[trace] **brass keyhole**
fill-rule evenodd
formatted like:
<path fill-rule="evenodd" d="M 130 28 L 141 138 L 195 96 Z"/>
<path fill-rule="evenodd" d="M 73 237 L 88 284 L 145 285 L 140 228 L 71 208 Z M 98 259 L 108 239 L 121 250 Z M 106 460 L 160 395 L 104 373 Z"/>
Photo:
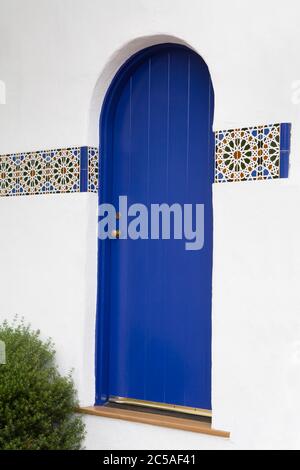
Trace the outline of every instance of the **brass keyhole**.
<path fill-rule="evenodd" d="M 113 230 L 111 234 L 113 238 L 119 239 L 121 234 L 121 231 L 119 230 Z"/>

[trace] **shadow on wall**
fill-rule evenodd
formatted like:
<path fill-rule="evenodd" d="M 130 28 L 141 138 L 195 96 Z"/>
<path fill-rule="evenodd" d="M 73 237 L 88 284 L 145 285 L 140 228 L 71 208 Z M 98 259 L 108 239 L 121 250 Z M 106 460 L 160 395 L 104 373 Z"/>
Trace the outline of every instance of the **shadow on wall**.
<path fill-rule="evenodd" d="M 189 43 L 177 37 L 169 35 L 165 35 L 144 36 L 130 41 L 120 48 L 111 56 L 101 72 L 94 89 L 90 105 L 88 132 L 88 141 L 89 145 L 98 146 L 99 142 L 99 119 L 101 107 L 107 90 L 111 82 L 118 70 L 124 63 L 128 59 L 137 52 L 145 48 L 155 45 L 165 43 L 175 43 L 184 45 L 194 50 L 195 50 Z"/>

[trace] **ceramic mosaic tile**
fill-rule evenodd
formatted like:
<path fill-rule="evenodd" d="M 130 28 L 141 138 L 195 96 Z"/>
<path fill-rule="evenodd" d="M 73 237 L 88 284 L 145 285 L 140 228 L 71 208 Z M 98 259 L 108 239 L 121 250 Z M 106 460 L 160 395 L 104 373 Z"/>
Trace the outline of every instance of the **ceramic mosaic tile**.
<path fill-rule="evenodd" d="M 79 192 L 83 189 L 93 192 L 98 192 L 98 148 L 74 147 L 69 148 L 4 155 L 0 156 L 0 196 L 9 196 L 32 195 L 56 193 L 70 193 Z M 83 150 L 87 149 L 88 159 L 88 171 L 82 171 L 82 157 Z"/>
<path fill-rule="evenodd" d="M 99 170 L 98 157 L 98 150 L 97 148 L 89 147 L 88 150 L 88 191 L 97 193 L 98 191 L 98 182 L 99 178 L 98 174 Z"/>
<path fill-rule="evenodd" d="M 17 181 L 17 177 L 15 169 L 15 165 L 13 160 L 10 155 L 5 155 L 0 157 L 0 196 L 5 196 L 14 194 L 16 190 Z"/>
<path fill-rule="evenodd" d="M 90 192 L 97 193 L 99 185 L 99 153 L 97 147 L 70 147 L 70 148 L 21 153 L 0 156 L 0 196 L 14 196 L 59 193 Z M 215 132 L 215 170 L 214 181 L 218 183 L 223 182 L 272 179 L 287 176 L 290 147 L 290 124 L 275 124 L 234 130 L 220 131 Z"/>
<path fill-rule="evenodd" d="M 241 129 L 222 131 L 216 131 L 215 136 L 215 183 L 252 180 L 262 180 L 280 178 L 280 162 L 281 146 L 280 144 L 281 124 L 273 124 Z"/>
<path fill-rule="evenodd" d="M 48 191 L 53 193 L 78 192 L 80 191 L 80 147 L 73 147 L 75 148 L 62 149 L 50 151 L 48 158 L 49 158 L 47 179 Z"/>

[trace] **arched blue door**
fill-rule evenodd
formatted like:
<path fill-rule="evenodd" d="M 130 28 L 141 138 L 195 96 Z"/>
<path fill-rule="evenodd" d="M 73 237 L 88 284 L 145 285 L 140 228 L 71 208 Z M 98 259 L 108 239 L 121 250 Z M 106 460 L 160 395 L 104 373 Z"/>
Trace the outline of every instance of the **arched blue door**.
<path fill-rule="evenodd" d="M 111 396 L 121 397 L 200 408 L 211 409 L 211 294 L 212 272 L 212 213 L 213 145 L 212 123 L 213 117 L 213 92 L 209 71 L 204 61 L 194 52 L 185 47 L 172 44 L 165 44 L 147 49 L 136 55 L 120 70 L 107 95 L 103 108 L 101 124 L 101 187 L 100 202 L 111 202 L 117 205 L 120 194 L 128 196 L 128 204 L 142 203 L 148 206 L 152 203 L 205 204 L 205 242 L 201 251 L 185 251 L 185 240 L 108 240 L 99 242 L 99 275 L 97 367 L 97 404 L 103 403 Z"/>

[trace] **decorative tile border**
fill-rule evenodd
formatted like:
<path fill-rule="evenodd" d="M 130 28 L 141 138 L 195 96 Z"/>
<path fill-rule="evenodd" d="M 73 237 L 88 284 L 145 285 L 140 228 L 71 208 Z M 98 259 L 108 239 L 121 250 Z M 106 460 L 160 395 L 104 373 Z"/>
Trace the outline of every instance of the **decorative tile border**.
<path fill-rule="evenodd" d="M 50 150 L 4 155 L 0 156 L 0 196 L 12 196 L 83 192 L 98 192 L 98 163 L 99 159 L 97 147 L 70 147 L 70 148 Z M 220 131 L 215 132 L 215 168 L 214 179 L 216 183 L 284 178 L 288 176 L 291 125 L 284 123 L 258 126 L 248 128 Z"/>
<path fill-rule="evenodd" d="M 69 147 L 71 148 L 40 151 L 5 155 L 0 156 L 0 196 L 13 196 L 64 193 L 85 192 L 98 192 L 98 149 L 89 147 Z"/>
<path fill-rule="evenodd" d="M 247 181 L 273 179 L 288 176 L 288 161 L 290 149 L 290 132 L 291 128 L 290 124 L 273 124 L 247 128 L 223 131 L 217 131 L 215 134 L 215 174 L 214 181 L 218 183 L 240 181 Z"/>

